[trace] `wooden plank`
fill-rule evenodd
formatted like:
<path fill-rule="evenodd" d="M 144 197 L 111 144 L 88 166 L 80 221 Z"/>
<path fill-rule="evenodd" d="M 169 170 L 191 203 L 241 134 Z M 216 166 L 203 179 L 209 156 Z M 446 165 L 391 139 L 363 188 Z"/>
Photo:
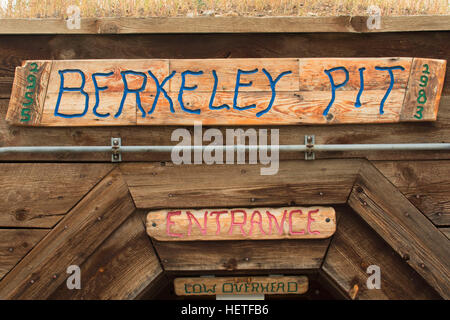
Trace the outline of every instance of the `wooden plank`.
<path fill-rule="evenodd" d="M 439 229 L 443 234 L 444 232 L 444 234 L 450 241 L 450 228 L 439 228 Z"/>
<path fill-rule="evenodd" d="M 226 125 L 378 123 L 399 122 L 401 109 L 411 109 L 410 104 L 416 104 L 414 99 L 405 99 L 412 58 L 314 58 L 300 59 L 238 59 L 154 60 L 81 60 L 53 61 L 47 84 L 40 82 L 46 100 L 36 98 L 35 105 L 36 115 L 31 119 L 18 117 L 19 111 L 24 110 L 23 96 L 12 96 L 6 120 L 12 125 L 51 126 L 152 125 L 191 125 L 200 120 L 205 124 Z M 427 84 L 427 103 L 420 109 L 423 116 L 419 120 L 432 121 L 436 119 L 446 66 L 445 61 L 428 59 L 430 80 Z M 28 65 L 47 63 L 40 61 L 27 61 L 17 72 L 17 77 L 22 78 Z M 16 81 L 13 91 L 22 93 L 26 90 L 22 81 Z M 238 99 L 240 91 L 247 92 L 245 98 Z M 414 117 L 407 116 L 406 121 L 416 121 Z M 411 97 L 417 91 L 410 87 Z M 155 93 L 156 82 L 161 85 Z M 162 86 L 169 80 L 168 88 Z M 186 80 L 188 75 L 195 80 Z M 277 100 L 277 92 L 281 94 Z"/>
<path fill-rule="evenodd" d="M 0 210 L 0 227 L 28 227 L 51 228 L 93 187 L 113 168 L 111 164 L 36 164 L 1 163 L 0 168 Z"/>
<path fill-rule="evenodd" d="M 338 229 L 332 240 L 323 264 L 322 269 L 331 280 L 339 286 L 348 299 L 368 300 L 381 300 L 438 299 L 439 295 L 398 255 L 359 217 L 353 212 L 340 216 Z M 380 289 L 368 289 L 367 284 L 368 277 L 372 274 L 367 272 L 369 266 L 374 265 L 380 267 Z"/>
<path fill-rule="evenodd" d="M 450 262 L 448 258 L 450 254 L 450 243 L 446 237 L 417 209 L 370 163 L 366 162 L 361 168 L 360 175 L 357 179 L 348 200 L 349 205 L 419 274 L 444 298 L 448 299 L 450 291 Z"/>
<path fill-rule="evenodd" d="M 248 240 L 289 239 L 321 239 L 330 237 L 336 231 L 336 221 L 335 210 L 331 207 L 285 207 L 281 208 L 250 208 L 187 210 L 166 210 L 152 211 L 147 214 L 147 234 L 159 241 L 165 241 Z"/>
<path fill-rule="evenodd" d="M 445 226 L 450 225 L 450 204 L 448 200 L 450 192 L 450 182 L 447 175 L 450 171 L 450 161 L 376 161 L 372 164 L 394 185 L 403 193 L 414 206 L 420 210 L 437 226 Z"/>
<path fill-rule="evenodd" d="M 110 234 L 119 226 L 136 210 L 119 170 L 114 170 L 87 194 L 61 221 L 47 236 L 6 275 L 0 283 L 0 299 L 47 299 L 67 278 L 66 270 L 71 265 L 81 265 Z"/>
<path fill-rule="evenodd" d="M 445 76 L 446 64 L 446 60 L 434 60 L 419 58 L 414 58 L 411 68 L 411 74 L 409 78 L 407 91 L 400 116 L 400 120 L 405 121 L 414 121 L 418 120 L 425 121 L 436 120 Z"/>
<path fill-rule="evenodd" d="M 348 195 L 355 180 L 360 164 L 359 160 L 332 160 L 328 161 L 284 161 L 280 163 L 278 173 L 268 178 L 260 174 L 261 165 L 182 165 L 146 163 L 121 164 L 120 167 L 137 207 L 150 209 L 191 208 L 251 207 L 258 206 L 282 206 L 299 204 L 306 205 L 318 205 L 346 203 Z"/>
<path fill-rule="evenodd" d="M 263 244 L 259 241 L 196 241 L 182 242 L 176 241 L 164 242 L 154 241 L 155 248 L 161 260 L 164 270 L 169 271 L 198 271 L 224 270 L 229 271 L 252 270 L 301 270 L 318 269 L 326 252 L 329 243 L 329 239 L 314 239 L 309 241 L 301 240 L 265 240 Z"/>
<path fill-rule="evenodd" d="M 243 16 L 235 17 L 159 17 L 141 18 L 125 17 L 115 18 L 111 17 L 91 18 L 82 18 L 80 22 L 80 29 L 68 29 L 66 20 L 49 18 L 41 19 L 2 19 L 2 25 L 0 29 L 0 34 L 98 34 L 169 33 L 290 33 L 297 32 L 301 33 L 310 32 L 385 32 L 408 31 L 434 31 L 439 30 L 446 31 L 449 23 L 448 15 L 425 15 L 423 16 L 382 16 L 381 29 L 368 29 L 367 24 L 368 16 L 308 17 L 247 17 Z"/>
<path fill-rule="evenodd" d="M 343 33 L 330 35 L 329 33 L 273 34 L 208 34 L 126 35 L 113 37 L 104 35 L 66 36 L 62 35 L 44 36 L 20 35 L 12 36 L 0 36 L 0 42 L 7 42 L 8 46 L 0 49 L 0 59 L 2 67 L 0 71 L 0 98 L 10 98 L 15 68 L 21 65 L 23 60 L 74 59 L 152 59 L 171 58 L 186 59 L 239 58 L 272 58 L 317 57 L 402 57 L 407 52 L 414 52 L 417 57 L 425 57 L 449 60 L 449 32 L 409 32 L 379 33 L 359 34 Z M 450 93 L 450 72 L 447 72 L 443 95 Z"/>
<path fill-rule="evenodd" d="M 115 300 L 134 299 L 144 291 L 162 272 L 162 268 L 151 243 L 145 231 L 145 227 L 140 214 L 136 212 L 125 221 L 108 239 L 103 242 L 89 258 L 80 266 L 82 278 L 81 290 L 69 290 L 64 282 L 59 287 L 50 297 L 50 299 L 82 299 Z"/>
<path fill-rule="evenodd" d="M 49 231 L 45 229 L 0 229 L 0 280 L 33 248 Z"/>
<path fill-rule="evenodd" d="M 207 278 L 203 277 L 181 278 L 174 279 L 174 286 L 175 294 L 179 296 L 213 295 L 224 294 L 267 294 L 271 295 L 282 294 L 302 294 L 308 291 L 308 278 L 305 276 L 276 276 L 272 277 L 221 277 Z"/>

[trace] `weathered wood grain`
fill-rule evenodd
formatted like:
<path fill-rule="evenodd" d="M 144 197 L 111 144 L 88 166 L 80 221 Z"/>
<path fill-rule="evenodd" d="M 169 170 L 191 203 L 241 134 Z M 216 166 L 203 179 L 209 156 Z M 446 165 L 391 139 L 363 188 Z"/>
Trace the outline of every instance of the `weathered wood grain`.
<path fill-rule="evenodd" d="M 414 31 L 425 31 L 446 30 L 449 23 L 448 15 L 424 15 L 422 16 L 383 16 L 380 29 L 368 29 L 367 24 L 368 16 L 308 17 L 247 17 L 243 16 L 235 17 L 162 17 L 139 18 L 127 17 L 116 18 L 112 17 L 90 18 L 82 18 L 80 22 L 80 29 L 68 29 L 66 20 L 49 18 L 41 19 L 2 19 L 2 25 L 0 29 L 0 34 L 106 34 L 161 33 L 261 33 L 324 32 L 375 32 Z"/>
<path fill-rule="evenodd" d="M 39 164 L 1 163 L 0 168 L 0 210 L 0 227 L 29 227 L 50 228 L 60 221 L 71 208 L 112 169 L 112 164 L 47 164 L 43 163 Z"/>
<path fill-rule="evenodd" d="M 117 300 L 130 299 L 134 299 L 144 291 L 162 272 L 161 266 L 150 241 L 145 231 L 144 223 L 141 218 L 141 214 L 135 212 L 101 244 L 91 256 L 80 266 L 82 277 L 82 286 L 80 290 L 69 290 L 64 282 L 59 287 L 50 297 L 50 299 L 83 299 Z"/>
<path fill-rule="evenodd" d="M 45 229 L 0 229 L 0 280 L 44 237 L 50 230 Z"/>
<path fill-rule="evenodd" d="M 308 291 L 308 278 L 305 276 L 274 276 L 272 277 L 218 277 L 208 278 L 204 277 L 178 278 L 174 278 L 174 286 L 175 294 L 179 296 L 211 295 L 224 294 L 302 294 Z"/>
<path fill-rule="evenodd" d="M 409 201 L 432 221 L 436 226 L 446 226 L 450 225 L 450 204 L 449 200 L 450 188 L 450 178 L 449 180 L 450 165 L 450 161 L 375 161 L 372 162 L 379 171 L 407 197 Z"/>
<path fill-rule="evenodd" d="M 0 58 L 2 66 L 0 73 L 0 97 L 9 98 L 15 69 L 24 60 L 73 59 L 151 59 L 170 58 L 184 59 L 215 58 L 281 58 L 304 57 L 402 57 L 407 52 L 414 52 L 415 56 L 449 60 L 449 32 L 398 32 L 396 33 L 378 33 L 364 34 L 337 33 L 267 34 L 199 34 L 154 35 L 98 36 L 94 35 L 74 36 L 57 35 L 53 36 L 33 35 L 0 36 L 0 41 L 9 45 L 0 49 Z M 448 93 L 450 72 L 447 72 L 444 93 Z"/>
<path fill-rule="evenodd" d="M 268 178 L 260 173 L 261 165 L 180 165 L 168 164 L 163 166 L 153 163 L 139 163 L 121 164 L 120 167 L 137 207 L 151 209 L 168 208 L 211 208 L 232 207 L 283 206 L 296 204 L 307 205 L 318 205 L 346 203 L 348 195 L 355 180 L 360 164 L 360 160 L 338 160 L 306 162 L 299 161 L 281 161 L 278 173 Z"/>
<path fill-rule="evenodd" d="M 450 228 L 439 228 L 439 229 L 443 234 L 444 232 L 444 234 L 450 241 Z"/>
<path fill-rule="evenodd" d="M 408 200 L 400 191 L 396 188 L 370 163 L 366 162 L 362 167 L 348 200 L 349 205 L 419 274 L 444 298 L 448 299 L 450 291 L 450 262 L 448 258 L 450 254 L 450 241 L 417 209 Z"/>
<path fill-rule="evenodd" d="M 321 239 L 330 237 L 336 231 L 336 218 L 334 209 L 330 207 L 285 207 L 281 208 L 251 208 L 184 210 L 166 210 L 152 211 L 148 213 L 146 226 L 148 235 L 159 241 L 232 240 L 257 240 L 280 239 Z"/>
<path fill-rule="evenodd" d="M 230 125 L 269 124 L 321 124 L 399 122 L 401 109 L 412 109 L 404 104 L 415 104 L 414 99 L 405 99 L 406 87 L 410 74 L 412 58 L 339 58 L 304 58 L 298 59 L 242 59 L 150 60 L 79 60 L 53 61 L 47 85 L 42 84 L 45 100 L 39 99 L 35 101 L 37 113 L 32 122 L 27 118 L 14 117 L 22 107 L 22 99 L 15 97 L 11 99 L 9 108 L 16 111 L 7 113 L 7 120 L 12 125 L 57 126 L 146 125 L 188 125 L 204 120 L 204 124 Z M 445 71 L 445 60 L 423 60 L 431 65 L 429 72 L 430 80 L 427 84 L 427 103 L 422 106 L 420 120 L 432 121 L 436 119 Z M 281 103 L 276 98 L 276 93 L 293 93 L 288 100 L 285 96 Z M 157 82 L 162 83 L 170 80 L 168 87 L 155 92 Z M 266 92 L 265 103 L 256 103 L 261 97 L 254 92 Z M 190 101 L 184 101 L 184 95 L 189 97 L 192 90 L 198 97 Z M 247 98 L 238 100 L 239 91 L 247 92 Z M 17 69 L 18 77 L 23 77 L 23 69 Z M 410 86 L 411 97 L 417 91 Z M 214 105 L 216 95 L 221 105 Z M 406 121 L 415 121 L 415 117 L 408 117 Z M 26 89 L 16 88 L 14 92 L 21 92 Z M 43 61 L 27 62 L 41 65 Z M 22 82 L 16 81 L 15 86 L 20 86 Z M 147 82 L 152 82 L 152 86 L 147 87 Z M 158 75 L 155 81 L 153 71 Z M 413 71 L 413 77 L 419 76 Z"/>
<path fill-rule="evenodd" d="M 400 120 L 405 121 L 425 121 L 436 120 L 445 76 L 446 62 L 445 60 L 434 60 L 419 58 L 414 58 L 411 68 L 411 73 L 409 79 L 407 91 L 400 116 Z"/>
<path fill-rule="evenodd" d="M 314 126 L 284 126 L 279 129 L 279 144 L 304 144 L 304 135 L 316 134 L 316 144 L 380 143 L 398 143 L 449 142 L 450 132 L 450 97 L 443 97 L 441 101 L 441 112 L 436 122 L 426 122 L 373 125 L 351 125 L 326 127 Z M 174 128 L 154 126 L 151 130 L 141 127 L 95 127 L 51 128 L 19 127 L 9 126 L 2 117 L 6 113 L 7 101 L 0 99 L 0 144 L 4 146 L 87 145 L 110 145 L 112 136 L 121 137 L 123 145 L 174 145 L 170 138 Z M 408 160 L 431 159 L 450 159 L 450 154 L 445 151 L 355 151 L 353 152 L 316 152 L 316 159 L 339 158 L 366 158 L 370 160 Z M 1 153 L 0 157 L 1 161 L 52 161 L 67 162 L 79 161 L 110 162 L 112 153 L 70 153 L 58 152 L 56 153 L 14 153 Z M 128 153 L 123 155 L 123 161 L 171 161 L 170 153 Z M 293 152 L 282 152 L 278 155 L 283 160 L 304 158 L 303 153 Z M 227 129 L 236 129 L 232 127 L 224 127 L 219 129 L 225 137 Z"/>
<path fill-rule="evenodd" d="M 340 217 L 338 229 L 333 238 L 321 269 L 339 286 L 349 299 L 368 300 L 376 300 L 439 299 L 439 295 L 394 251 L 360 218 L 353 211 Z M 380 268 L 381 289 L 369 289 L 366 282 L 371 273 L 367 273 L 367 268 L 373 264 Z"/>
<path fill-rule="evenodd" d="M 50 75 L 52 67 L 52 61 L 39 61 L 35 62 L 25 61 L 21 66 L 16 68 L 15 76 L 11 96 L 9 101 L 10 106 L 6 115 L 6 119 L 14 123 L 21 123 L 21 125 L 37 125 L 41 123 Z"/>
<path fill-rule="evenodd" d="M 406 52 L 414 52 L 415 56 L 449 60 L 450 32 L 389 32 L 360 34 L 340 33 L 264 34 L 202 34 L 152 35 L 103 36 L 90 35 L 78 36 L 50 35 L 33 35 L 0 36 L 0 42 L 9 44 L 0 48 L 0 97 L 10 98 L 15 67 L 21 64 L 21 60 L 70 59 L 91 59 L 196 58 L 250 58 L 331 57 L 404 56 Z M 450 72 L 448 64 L 437 122 L 385 124 L 381 125 L 351 125 L 326 127 L 316 126 L 287 126 L 280 128 L 280 144 L 292 144 L 303 143 L 303 135 L 316 134 L 316 143 L 399 143 L 450 142 L 446 137 L 450 137 L 450 100 L 448 96 L 450 85 Z M 124 144 L 133 145 L 145 144 L 156 145 L 170 145 L 171 128 L 154 126 L 151 130 L 139 127 L 63 128 L 41 128 L 11 127 L 4 122 L 8 100 L 0 100 L 0 146 L 27 145 L 109 145 L 111 135 L 121 136 Z M 372 160 L 446 159 L 450 157 L 448 152 L 415 151 L 393 152 L 356 151 L 344 152 L 317 153 L 315 158 L 366 158 Z M 74 154 L 61 153 L 51 154 L 23 154 L 1 154 L 0 159 L 7 161 L 110 161 L 111 155 L 86 153 Z M 170 153 L 138 153 L 124 155 L 123 161 L 170 161 Z M 280 154 L 281 159 L 297 159 L 304 155 L 292 152 L 284 152 Z"/>
<path fill-rule="evenodd" d="M 95 187 L 61 220 L 59 224 L 22 259 L 0 282 L 0 299 L 46 299 L 64 282 L 68 276 L 65 272 L 70 265 L 82 265 L 101 243 L 136 210 L 122 177 L 118 170 L 114 170 Z"/>
<path fill-rule="evenodd" d="M 178 242 L 180 241 L 164 242 L 154 241 L 155 248 L 161 260 L 164 270 L 169 271 L 193 271 L 224 270 L 229 271 L 252 270 L 285 270 L 292 269 L 296 270 L 315 269 L 319 268 L 328 246 L 330 239 L 319 239 L 315 240 L 265 240 L 262 246 L 260 241 L 200 241 Z"/>

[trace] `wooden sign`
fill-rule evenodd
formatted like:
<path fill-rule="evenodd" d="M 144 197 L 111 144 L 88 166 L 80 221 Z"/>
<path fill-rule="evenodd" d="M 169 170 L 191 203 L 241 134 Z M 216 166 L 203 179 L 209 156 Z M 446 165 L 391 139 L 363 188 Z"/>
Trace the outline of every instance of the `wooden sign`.
<path fill-rule="evenodd" d="M 286 58 L 282 59 L 213 59 L 191 60 L 161 59 L 135 60 L 76 60 L 26 61 L 16 71 L 7 117 L 10 124 L 32 126 L 105 126 L 128 125 L 192 125 L 197 121 L 207 125 L 257 125 L 371 123 L 380 123 L 406 121 L 436 121 L 446 67 L 446 60 L 415 58 Z"/>
<path fill-rule="evenodd" d="M 267 294 L 271 295 L 298 294 L 304 294 L 308 289 L 308 278 L 305 276 L 275 276 L 271 277 L 230 277 L 208 278 L 204 277 L 186 278 L 176 278 L 174 281 L 175 293 L 179 296 L 204 295 L 251 294 Z"/>
<path fill-rule="evenodd" d="M 334 208 L 329 207 L 286 207 L 282 208 L 221 209 L 185 210 L 163 210 L 149 212 L 147 216 L 147 233 L 156 240 L 165 241 L 219 240 L 254 240 L 277 239 L 314 239 L 330 237 L 336 231 L 336 220 Z"/>

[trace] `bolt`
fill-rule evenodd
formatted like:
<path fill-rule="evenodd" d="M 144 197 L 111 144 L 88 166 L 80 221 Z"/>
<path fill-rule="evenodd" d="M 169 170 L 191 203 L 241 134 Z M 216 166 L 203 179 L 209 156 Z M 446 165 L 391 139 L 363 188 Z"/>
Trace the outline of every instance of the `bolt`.
<path fill-rule="evenodd" d="M 421 263 L 420 266 L 421 268 L 425 268 L 425 264 L 423 263 Z"/>
<path fill-rule="evenodd" d="M 116 147 L 119 143 L 120 142 L 116 139 L 113 140 L 113 145 L 116 145 Z"/>
<path fill-rule="evenodd" d="M 33 284 L 34 282 L 33 278 L 31 281 L 30 279 L 30 284 Z"/>
<path fill-rule="evenodd" d="M 250 200 L 251 202 L 255 202 L 255 198 L 251 198 Z"/>
<path fill-rule="evenodd" d="M 99 221 L 101 221 L 102 217 L 100 216 L 96 219 Z"/>
<path fill-rule="evenodd" d="M 407 211 L 405 214 L 406 217 L 409 217 L 409 213 Z"/>
<path fill-rule="evenodd" d="M 167 259 L 163 259 L 163 263 L 168 263 L 168 260 Z"/>
<path fill-rule="evenodd" d="M 363 203 L 364 206 L 367 206 L 367 202 L 365 200 Z"/>
<path fill-rule="evenodd" d="M 325 220 L 327 223 L 331 221 L 330 218 L 326 218 L 326 220 Z"/>
<path fill-rule="evenodd" d="M 13 252 L 14 250 L 15 249 L 11 247 L 9 248 L 8 249 L 9 252 Z"/>
<path fill-rule="evenodd" d="M 323 192 L 319 192 L 319 195 L 322 196 L 325 194 Z"/>
<path fill-rule="evenodd" d="M 68 229 L 68 226 L 66 225 L 65 224 L 64 229 Z"/>
<path fill-rule="evenodd" d="M 418 195 L 417 193 L 416 198 L 419 199 L 420 197 L 419 193 Z"/>
<path fill-rule="evenodd" d="M 153 222 L 152 225 L 154 227 L 158 226 L 157 225 L 157 224 Z"/>
<path fill-rule="evenodd" d="M 363 188 L 359 186 L 356 188 L 356 190 L 358 193 L 362 193 L 363 192 Z"/>
<path fill-rule="evenodd" d="M 244 259 L 247 263 L 250 259 L 248 257 L 245 257 Z"/>
<path fill-rule="evenodd" d="M 113 156 L 114 160 L 115 160 L 119 159 L 119 155 L 118 154 L 114 154 Z"/>
<path fill-rule="evenodd" d="M 57 279 L 57 274 L 55 274 L 51 277 L 54 279 Z"/>
<path fill-rule="evenodd" d="M 307 138 L 307 142 L 310 143 L 312 143 L 312 136 L 308 136 Z"/>

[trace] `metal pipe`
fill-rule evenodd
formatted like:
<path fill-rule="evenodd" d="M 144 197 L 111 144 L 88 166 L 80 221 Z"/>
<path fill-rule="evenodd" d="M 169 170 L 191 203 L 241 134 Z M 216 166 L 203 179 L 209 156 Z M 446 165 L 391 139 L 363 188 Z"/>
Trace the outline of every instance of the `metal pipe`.
<path fill-rule="evenodd" d="M 439 150 L 450 150 L 450 143 L 411 143 L 409 144 L 336 144 L 322 145 L 318 144 L 309 149 L 311 151 L 366 151 L 400 151 Z M 131 153 L 142 152 L 170 152 L 175 148 L 178 150 L 188 150 L 195 151 L 200 150 L 204 151 L 207 148 L 220 151 L 235 150 L 240 150 L 250 151 L 264 149 L 269 150 L 278 148 L 281 151 L 294 151 L 303 152 L 307 151 L 306 145 L 253 145 L 211 146 L 121 146 L 119 151 L 123 153 L 129 152 Z M 9 153 L 51 153 L 64 152 L 68 153 L 101 152 L 112 152 L 112 146 L 18 146 L 14 147 L 0 147 L 0 154 Z"/>

